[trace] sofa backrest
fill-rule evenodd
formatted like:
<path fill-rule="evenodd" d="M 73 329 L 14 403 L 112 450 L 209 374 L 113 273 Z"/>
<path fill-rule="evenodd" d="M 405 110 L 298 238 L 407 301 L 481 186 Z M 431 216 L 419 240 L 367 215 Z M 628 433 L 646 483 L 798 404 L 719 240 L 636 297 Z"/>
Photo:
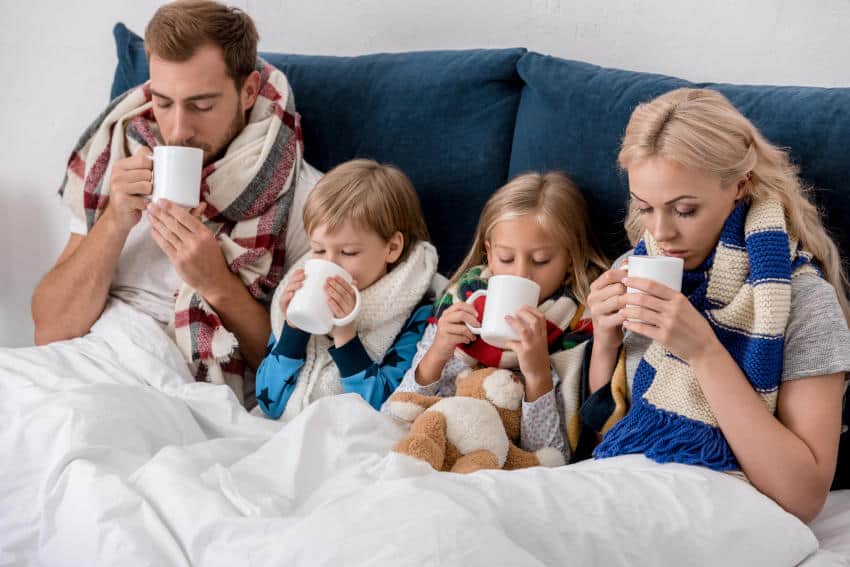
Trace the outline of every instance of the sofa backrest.
<path fill-rule="evenodd" d="M 479 213 L 489 195 L 507 180 L 515 118 L 522 88 L 516 66 L 525 49 L 438 51 L 346 57 L 314 56 L 262 53 L 264 59 L 285 72 L 295 93 L 296 107 L 302 118 L 306 160 L 323 171 L 357 156 L 397 165 L 410 177 L 419 194 L 432 239 L 440 253 L 440 270 L 447 274 L 460 264 L 472 239 Z M 113 97 L 148 79 L 148 70 L 141 39 L 120 23 L 114 28 L 119 60 L 112 91 Z"/>
<path fill-rule="evenodd" d="M 616 161 L 622 136 L 631 113 L 636 106 L 670 90 L 682 87 L 705 87 L 720 91 L 776 145 L 789 149 L 793 161 L 800 167 L 803 179 L 815 189 L 814 197 L 824 214 L 827 225 L 846 258 L 850 255 L 850 159 L 850 88 L 824 88 L 738 85 L 688 82 L 674 77 L 605 68 L 528 52 L 519 62 L 518 71 L 525 85 L 517 117 L 509 176 L 529 170 L 563 169 L 573 177 L 588 199 L 596 231 L 609 255 L 616 255 L 624 251 L 627 245 L 623 228 L 628 192 L 626 176 L 617 168 Z"/>
<path fill-rule="evenodd" d="M 608 255 L 613 258 L 627 249 L 623 225 L 628 191 L 625 175 L 616 168 L 616 157 L 626 124 L 634 106 L 672 89 L 685 86 L 713 87 L 726 95 L 775 144 L 788 148 L 805 181 L 815 187 L 815 197 L 845 257 L 850 256 L 850 158 L 850 89 L 696 84 L 672 77 L 612 69 L 527 52 L 523 49 L 443 51 L 340 57 L 313 56 L 266 53 L 263 57 L 286 72 L 295 92 L 297 109 L 301 112 L 307 160 L 324 171 L 353 157 L 366 157 L 399 165 L 411 178 L 420 194 L 431 235 L 441 255 L 440 270 L 447 275 L 459 264 L 471 240 L 484 200 L 511 177 L 526 171 L 563 169 L 576 181 L 588 200 L 595 232 Z M 119 56 L 112 92 L 113 97 L 149 78 L 141 38 L 119 23 L 114 30 Z"/>

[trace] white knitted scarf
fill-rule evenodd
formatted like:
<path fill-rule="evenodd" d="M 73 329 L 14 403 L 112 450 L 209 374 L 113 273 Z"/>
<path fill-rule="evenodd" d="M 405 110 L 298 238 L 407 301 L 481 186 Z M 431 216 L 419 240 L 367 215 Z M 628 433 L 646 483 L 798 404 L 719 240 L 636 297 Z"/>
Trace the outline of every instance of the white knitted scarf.
<path fill-rule="evenodd" d="M 356 323 L 358 337 L 372 360 L 381 361 L 407 320 L 428 291 L 437 268 L 437 253 L 432 244 L 420 241 L 413 248 L 407 258 L 366 290 L 361 291 L 361 310 Z M 312 335 L 308 343 L 305 362 L 300 371 L 295 389 L 289 399 L 281 419 L 288 422 L 312 402 L 322 397 L 342 393 L 339 371 L 329 353 L 328 349 L 333 346 L 333 341 L 329 336 Z M 279 286 L 272 301 L 272 329 L 276 337 L 280 336 L 285 319 L 278 303 L 294 270 L 301 268 L 310 257 L 310 252 L 293 264 Z"/>

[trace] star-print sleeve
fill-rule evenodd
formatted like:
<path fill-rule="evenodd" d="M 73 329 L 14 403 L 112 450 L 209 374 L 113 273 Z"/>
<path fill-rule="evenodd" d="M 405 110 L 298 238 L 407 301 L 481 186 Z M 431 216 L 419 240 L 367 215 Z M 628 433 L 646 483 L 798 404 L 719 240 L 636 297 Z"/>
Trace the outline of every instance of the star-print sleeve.
<path fill-rule="evenodd" d="M 280 339 L 271 334 L 267 348 L 267 354 L 257 370 L 256 377 L 255 391 L 258 403 L 263 412 L 272 419 L 278 419 L 282 414 L 295 387 L 297 378 L 304 363 L 307 344 L 310 338 L 310 333 L 284 325 Z"/>
<path fill-rule="evenodd" d="M 330 347 L 329 353 L 339 369 L 343 390 L 347 393 L 358 393 L 378 411 L 384 402 L 397 388 L 411 365 L 417 350 L 417 344 L 421 338 L 433 309 L 430 304 L 418 307 L 405 324 L 392 346 L 388 349 L 383 359 L 379 362 L 372 361 L 359 339 L 356 337 L 339 348 Z"/>
<path fill-rule="evenodd" d="M 556 371 L 552 368 L 553 389 L 532 402 L 522 401 L 522 408 L 520 447 L 531 452 L 546 447 L 552 447 L 558 449 L 563 455 L 566 463 L 570 463 L 570 451 L 569 446 L 565 439 L 564 411 L 560 393 L 561 381 Z"/>

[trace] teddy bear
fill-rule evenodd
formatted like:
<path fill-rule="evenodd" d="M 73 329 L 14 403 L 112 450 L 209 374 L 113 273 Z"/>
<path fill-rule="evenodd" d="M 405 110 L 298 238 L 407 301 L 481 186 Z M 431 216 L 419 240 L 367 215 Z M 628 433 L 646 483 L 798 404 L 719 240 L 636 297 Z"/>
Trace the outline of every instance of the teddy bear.
<path fill-rule="evenodd" d="M 508 370 L 492 368 L 465 371 L 456 379 L 456 396 L 446 398 L 427 396 L 411 392 L 397 392 L 388 399 L 388 411 L 396 418 L 411 424 L 409 432 L 394 448 L 395 452 L 409 455 L 429 463 L 435 470 L 468 473 L 483 469 L 516 469 L 542 465 L 552 467 L 564 465 L 564 458 L 560 451 L 551 447 L 529 452 L 516 447 L 520 437 L 521 407 L 525 389 L 520 379 Z"/>

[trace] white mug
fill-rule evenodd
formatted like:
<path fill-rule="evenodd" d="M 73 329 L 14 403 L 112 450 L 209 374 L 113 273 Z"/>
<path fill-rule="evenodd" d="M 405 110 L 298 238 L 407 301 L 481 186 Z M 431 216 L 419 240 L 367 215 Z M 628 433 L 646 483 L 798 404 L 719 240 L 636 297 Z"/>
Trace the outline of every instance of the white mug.
<path fill-rule="evenodd" d="M 486 342 L 498 348 L 505 349 L 507 342 L 520 339 L 517 334 L 504 318 L 508 315 L 514 315 L 524 306 L 537 307 L 539 299 L 540 287 L 536 282 L 522 277 L 510 275 L 496 275 L 489 278 L 487 289 L 476 290 L 465 302 L 472 304 L 478 297 L 487 296 L 481 327 L 477 328 L 466 325 L 474 334 L 479 335 Z"/>
<path fill-rule="evenodd" d="M 628 276 L 650 279 L 663 284 L 677 292 L 681 291 L 684 262 L 682 258 L 666 256 L 633 256 L 628 257 Z M 631 287 L 627 289 L 627 293 L 642 293 L 638 290 Z"/>
<path fill-rule="evenodd" d="M 336 326 L 348 325 L 355 320 L 361 310 L 361 297 L 356 287 L 352 286 L 354 290 L 356 299 L 355 305 L 351 313 L 340 319 L 334 318 L 327 301 L 327 294 L 323 286 L 327 279 L 336 276 L 340 277 L 350 284 L 353 278 L 347 271 L 335 263 L 321 259 L 310 259 L 305 264 L 304 269 L 306 278 L 302 287 L 296 291 L 287 309 L 286 320 L 294 326 L 311 334 L 326 335 Z"/>
<path fill-rule="evenodd" d="M 156 146 L 153 151 L 153 157 L 154 167 L 152 201 L 155 202 L 160 199 L 164 198 L 183 206 L 193 208 L 199 205 L 200 198 L 201 176 L 203 164 L 203 150 L 194 147 L 172 146 Z"/>

